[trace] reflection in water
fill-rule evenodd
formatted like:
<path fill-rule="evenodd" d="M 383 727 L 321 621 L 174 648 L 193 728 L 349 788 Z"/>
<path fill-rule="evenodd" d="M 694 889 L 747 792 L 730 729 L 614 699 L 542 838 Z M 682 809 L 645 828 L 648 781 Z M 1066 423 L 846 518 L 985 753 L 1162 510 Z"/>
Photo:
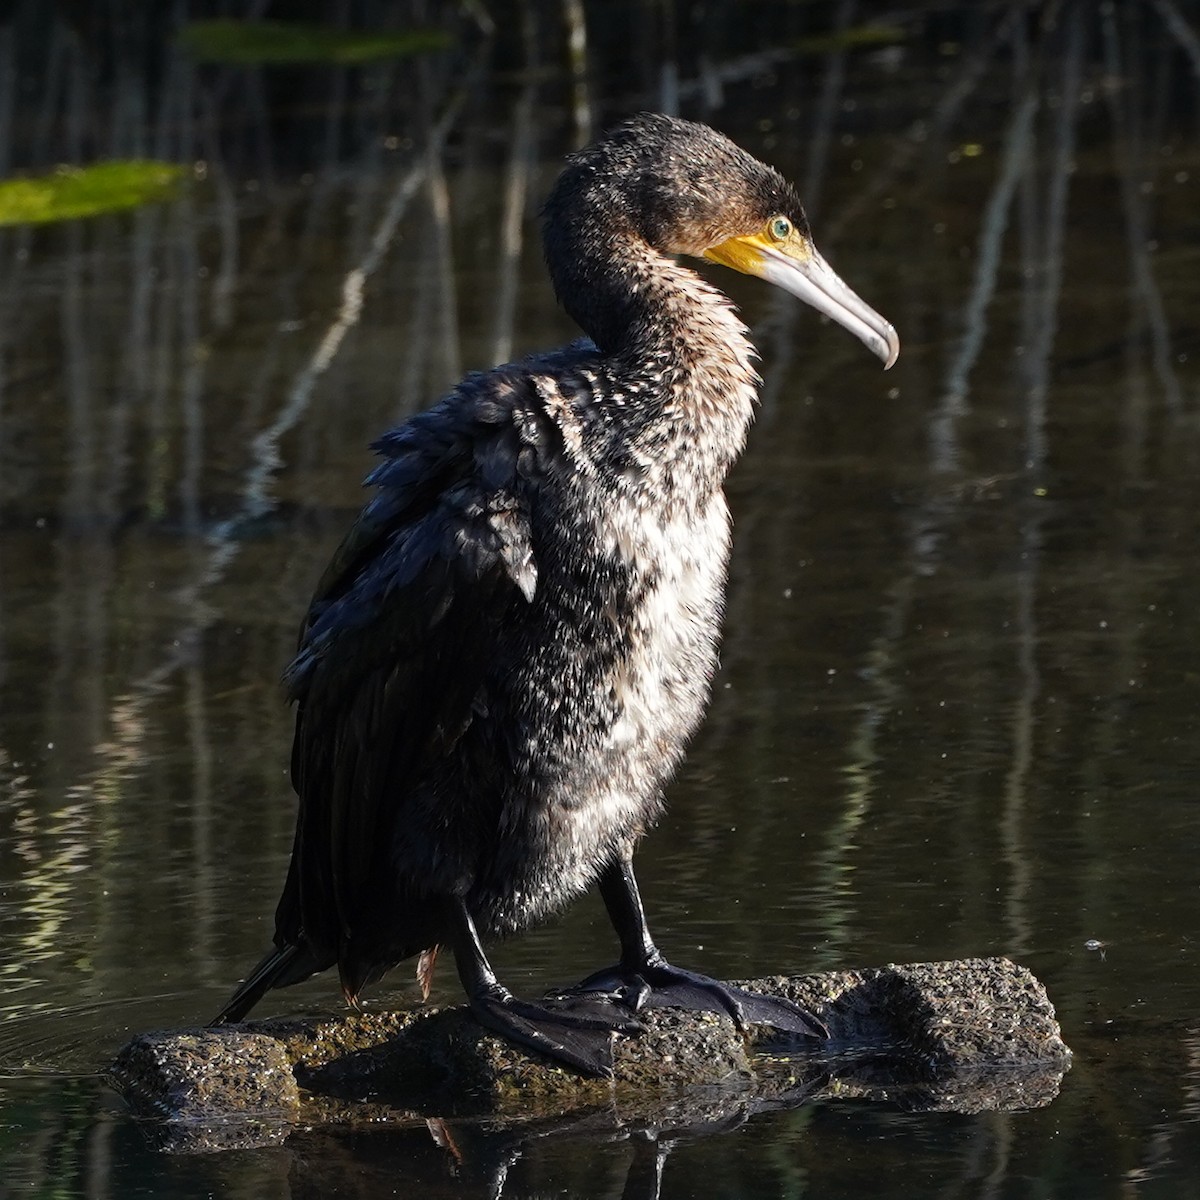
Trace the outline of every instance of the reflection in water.
<path fill-rule="evenodd" d="M 432 398 L 464 368 L 571 336 L 541 280 L 529 210 L 580 127 L 663 102 L 718 125 L 810 186 L 827 250 L 897 322 L 907 346 L 886 402 L 871 369 L 791 303 L 739 292 L 763 355 L 763 412 L 731 491 L 739 529 L 726 643 L 712 711 L 643 862 L 648 903 L 672 921 L 663 942 L 716 974 L 1010 951 L 1047 979 L 1078 1059 L 1062 1095 L 1047 1112 L 948 1120 L 831 1102 L 757 1118 L 729 1136 L 682 1141 L 666 1160 L 664 1194 L 880 1193 L 1014 1191 L 1025 1178 L 1061 1195 L 1178 1187 L 1195 1175 L 1195 1037 L 1177 1019 L 1196 1008 L 1195 782 L 1197 354 L 1194 274 L 1196 21 L 1179 3 L 915 6 L 890 43 L 854 42 L 861 4 L 672 7 L 630 3 L 587 25 L 570 72 L 560 10 L 496 8 L 493 42 L 441 15 L 466 49 L 416 62 L 313 68 L 194 67 L 170 40 L 173 10 L 52 9 L 23 0 L 0 20 L 0 170 L 146 154 L 194 165 L 179 201 L 76 225 L 0 230 L 0 920 L 3 1036 L 0 1147 L 6 1181 L 84 1195 L 289 1195 L 292 1151 L 246 1152 L 227 1163 L 147 1155 L 143 1137 L 95 1082 L 28 1079 L 31 1072 L 93 1071 L 132 1029 L 193 1023 L 264 940 L 290 842 L 289 719 L 273 687 L 313 580 L 358 496 L 370 437 Z M 545 1142 L 512 1164 L 507 1194 L 621 1192 L 630 1164 L 629 1144 Z M 596 908 L 498 952 L 522 988 L 572 978 L 609 949 Z M 350 1134 L 308 1146 L 308 1166 L 380 1167 L 383 1189 L 422 1172 L 458 1189 L 424 1129 L 407 1139 Z M 320 986 L 283 998 L 288 1007 L 336 1001 Z M 848 35 L 815 53 L 801 44 L 840 28 Z"/>
<path fill-rule="evenodd" d="M 372 1131 L 368 1134 L 307 1134 L 288 1144 L 294 1155 L 289 1177 L 292 1198 L 328 1196 L 335 1187 L 339 1193 L 364 1198 L 378 1195 L 391 1184 L 397 1160 L 406 1163 L 406 1185 L 419 1187 L 423 1194 L 479 1195 L 496 1198 L 555 1192 L 577 1195 L 591 1190 L 577 1163 L 581 1152 L 587 1155 L 589 1173 L 602 1163 L 606 1194 L 618 1194 L 626 1200 L 659 1200 L 670 1156 L 680 1145 L 735 1132 L 753 1115 L 746 1111 L 706 1114 L 701 1104 L 690 1116 L 656 1125 L 635 1120 L 617 1124 L 607 1113 L 588 1118 L 543 1119 L 510 1129 L 492 1129 L 480 1122 L 429 1120 L 423 1128 Z"/>

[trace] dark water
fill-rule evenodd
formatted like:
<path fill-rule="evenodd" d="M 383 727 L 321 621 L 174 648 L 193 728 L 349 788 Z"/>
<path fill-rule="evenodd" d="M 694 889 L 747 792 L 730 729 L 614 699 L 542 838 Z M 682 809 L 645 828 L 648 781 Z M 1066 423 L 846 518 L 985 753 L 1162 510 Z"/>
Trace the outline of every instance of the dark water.
<path fill-rule="evenodd" d="M 1076 1057 L 1057 1100 L 1039 1111 L 961 1116 L 847 1102 L 812 1105 L 661 1147 L 663 1196 L 1196 1196 L 1200 1169 L 1200 747 L 1200 39 L 1200 20 L 1182 0 L 1105 4 L 912 6 L 864 44 L 807 40 L 881 19 L 867 4 L 677 6 L 589 5 L 587 110 L 566 68 L 565 6 L 506 11 L 491 41 L 449 5 L 438 17 L 460 39 L 451 53 L 365 67 L 195 67 L 171 42 L 185 5 L 131 18 L 101 4 L 67 19 L 28 2 L 0 15 L 0 160 L 6 170 L 150 154 L 197 166 L 173 202 L 89 220 L 0 231 L 0 1195 L 99 1197 L 481 1195 L 645 1194 L 654 1155 L 634 1139 L 461 1135 L 473 1148 L 457 1172 L 424 1128 L 298 1134 L 283 1148 L 203 1156 L 159 1155 L 99 1074 L 131 1033 L 207 1020 L 267 942 L 295 814 L 286 776 L 291 721 L 276 686 L 311 586 L 359 501 L 368 440 L 472 368 L 572 336 L 546 284 L 534 233 L 536 204 L 580 127 L 664 103 L 717 124 L 801 185 L 820 245 L 846 279 L 900 329 L 904 353 L 889 375 L 845 333 L 755 281 L 720 275 L 754 327 L 765 377 L 761 418 L 729 487 L 737 525 L 726 640 L 710 717 L 672 791 L 670 813 L 639 858 L 659 943 L 677 960 L 722 976 L 1008 953 L 1045 981 Z M 594 897 L 497 952 L 497 969 L 517 991 L 572 979 L 611 957 L 610 934 Z M 337 1006 L 336 984 L 323 978 L 271 999 L 272 1011 Z M 401 970 L 378 997 L 409 1004 L 415 991 Z"/>

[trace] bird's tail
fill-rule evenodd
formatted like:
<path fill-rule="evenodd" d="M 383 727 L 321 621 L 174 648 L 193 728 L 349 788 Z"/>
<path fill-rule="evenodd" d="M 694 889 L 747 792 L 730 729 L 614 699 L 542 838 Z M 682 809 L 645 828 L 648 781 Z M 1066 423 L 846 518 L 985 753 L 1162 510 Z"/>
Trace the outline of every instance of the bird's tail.
<path fill-rule="evenodd" d="M 273 950 L 261 960 L 210 1024 L 211 1025 L 240 1022 L 268 990 L 299 982 L 321 969 L 306 948 L 297 944 L 289 944 Z"/>

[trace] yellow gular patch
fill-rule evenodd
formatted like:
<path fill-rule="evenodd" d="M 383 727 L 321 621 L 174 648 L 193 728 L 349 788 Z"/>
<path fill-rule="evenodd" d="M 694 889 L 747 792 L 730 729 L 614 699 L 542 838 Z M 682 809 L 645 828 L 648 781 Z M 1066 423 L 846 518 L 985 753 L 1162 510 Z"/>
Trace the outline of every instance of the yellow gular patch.
<path fill-rule="evenodd" d="M 794 230 L 784 240 L 778 241 L 764 234 L 739 235 L 710 248 L 703 253 L 705 258 L 749 275 L 762 276 L 763 249 L 767 248 L 782 253 L 799 262 L 805 262 L 812 256 L 812 246 L 808 240 Z"/>

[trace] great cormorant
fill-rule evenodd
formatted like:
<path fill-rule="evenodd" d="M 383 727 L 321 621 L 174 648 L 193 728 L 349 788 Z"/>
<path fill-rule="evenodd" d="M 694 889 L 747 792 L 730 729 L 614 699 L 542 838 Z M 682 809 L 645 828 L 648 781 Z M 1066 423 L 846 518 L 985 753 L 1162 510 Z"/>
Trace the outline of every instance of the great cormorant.
<path fill-rule="evenodd" d="M 435 406 L 378 439 L 381 462 L 365 480 L 375 491 L 317 586 L 285 683 L 298 709 L 291 770 L 299 807 L 292 860 L 276 916 L 275 944 L 216 1020 L 239 1021 L 264 993 L 337 964 L 348 1002 L 397 963 L 418 955 L 425 981 L 438 947 L 449 947 L 476 1018 L 499 1034 L 590 1073 L 610 1070 L 611 1031 L 636 1031 L 636 1010 L 646 1002 L 707 1008 L 811 1036 L 824 1032 L 816 1020 L 785 1000 L 754 996 L 668 964 L 650 937 L 632 865 L 633 848 L 662 811 L 663 793 L 704 713 L 715 667 L 731 535 L 723 481 L 742 449 L 756 401 L 755 351 L 728 298 L 674 256 L 709 259 L 781 286 L 845 326 L 891 366 L 900 348 L 894 329 L 840 281 L 814 247 L 799 198 L 785 179 L 709 127 L 662 115 L 643 113 L 570 158 L 544 206 L 545 256 L 558 298 L 588 336 L 566 347 L 468 376 Z M 482 944 L 547 918 L 596 882 L 620 942 L 620 961 L 572 990 L 590 1000 L 519 1001 L 496 980 Z"/>

